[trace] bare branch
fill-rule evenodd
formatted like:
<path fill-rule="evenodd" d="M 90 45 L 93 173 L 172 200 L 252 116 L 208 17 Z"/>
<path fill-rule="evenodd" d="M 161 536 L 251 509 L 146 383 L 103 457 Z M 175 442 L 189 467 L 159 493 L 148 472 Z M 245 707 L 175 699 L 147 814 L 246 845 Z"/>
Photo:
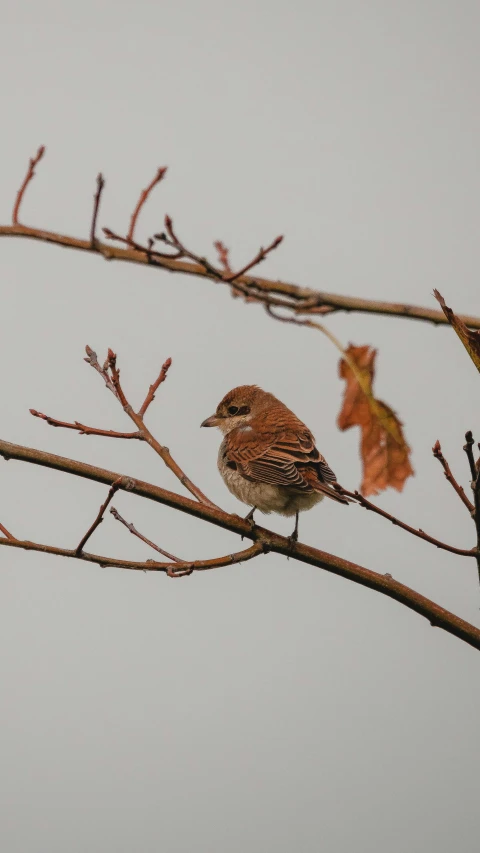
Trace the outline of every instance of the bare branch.
<path fill-rule="evenodd" d="M 16 539 L 15 538 L 5 527 L 4 525 L 0 523 L 0 530 L 4 535 L 7 539 L 12 540 Z"/>
<path fill-rule="evenodd" d="M 149 406 L 155 398 L 155 393 L 158 388 L 165 380 L 169 369 L 172 363 L 172 358 L 167 358 L 161 369 L 158 377 L 154 383 L 150 385 L 148 393 L 138 413 L 139 417 L 143 418 Z"/>
<path fill-rule="evenodd" d="M 472 431 L 468 430 L 465 435 L 466 443 L 463 448 L 467 456 L 469 464 L 471 477 L 472 481 L 476 480 L 477 476 L 477 471 L 474 458 L 473 451 L 474 441 Z M 473 511 L 473 505 L 472 508 Z"/>
<path fill-rule="evenodd" d="M 86 350 L 89 357 L 85 360 L 99 372 L 107 385 L 122 405 L 123 409 L 135 424 L 142 437 L 155 451 L 162 459 L 167 466 L 187 489 L 200 501 L 212 507 L 216 507 L 199 488 L 190 480 L 171 455 L 169 449 L 158 442 L 144 423 L 142 415 L 135 412 L 133 408 L 128 401 L 122 387 L 120 380 L 120 372 L 116 362 L 116 354 L 109 348 L 108 356 L 103 369 L 99 364 L 95 353 L 87 345 Z M 148 399 L 149 393 L 143 406 Z M 161 377 L 161 371 L 158 380 Z"/>
<path fill-rule="evenodd" d="M 143 436 L 138 431 L 129 433 L 110 430 L 105 430 L 88 426 L 76 421 L 72 423 L 58 420 L 53 418 L 34 409 L 29 409 L 30 413 L 34 416 L 44 420 L 50 425 L 55 427 L 59 427 L 76 430 L 81 434 L 88 435 L 96 435 L 115 438 L 144 440 Z"/>
<path fill-rule="evenodd" d="M 124 478 L 120 477 L 112 484 L 107 497 L 103 504 L 102 504 L 95 520 L 84 536 L 81 540 L 75 551 L 77 556 L 81 554 L 86 543 L 93 533 L 102 522 L 104 514 L 115 493 L 120 487 Z M 124 487 L 128 489 L 128 485 L 124 484 Z"/>
<path fill-rule="evenodd" d="M 131 218 L 130 225 L 127 237 L 127 241 L 130 243 L 133 241 L 136 224 L 139 215 L 148 197 L 154 188 L 164 177 L 167 171 L 167 167 L 162 167 L 157 170 L 156 175 L 147 187 L 142 191 Z"/>
<path fill-rule="evenodd" d="M 163 572 L 170 577 L 182 577 L 191 574 L 196 571 L 202 571 L 221 568 L 247 561 L 265 552 L 263 547 L 257 543 L 242 551 L 217 558 L 184 562 L 178 562 L 162 563 L 151 560 L 143 562 L 131 561 L 93 554 L 83 551 L 79 553 L 75 550 L 65 549 L 26 540 L 0 539 L 0 544 L 8 545 L 15 548 L 81 560 L 85 562 L 98 564 L 103 568 L 107 567 L 146 572 Z"/>
<path fill-rule="evenodd" d="M 152 548 L 173 562 L 182 562 L 181 559 L 172 554 L 171 554 L 158 546 L 138 531 L 133 524 L 126 521 L 113 506 L 110 511 L 114 518 L 126 527 L 130 533 L 137 537 L 150 547 Z"/>
<path fill-rule="evenodd" d="M 36 166 L 42 158 L 45 152 L 45 146 L 40 146 L 37 151 L 37 155 L 29 160 L 29 166 L 24 180 L 18 192 L 14 206 L 12 216 L 12 223 L 13 227 L 19 226 L 18 216 L 23 197 L 28 186 L 35 174 L 35 168 Z"/>
<path fill-rule="evenodd" d="M 168 491 L 152 484 L 136 480 L 131 482 L 130 492 L 173 508 L 209 523 L 238 534 L 261 544 L 263 548 L 289 557 L 298 561 L 318 567 L 374 590 L 395 600 L 428 619 L 433 626 L 439 627 L 480 650 L 480 629 L 469 623 L 396 580 L 388 573 L 380 574 L 341 558 L 300 543 L 293 544 L 290 540 L 262 527 L 255 526 L 235 515 L 231 515 L 217 508 Z M 122 475 L 103 469 L 34 449 L 20 446 L 0 439 L 0 455 L 7 459 L 15 459 L 43 466 L 112 486 Z M 59 549 L 51 549 L 44 546 L 37 547 L 32 543 L 0 539 L 0 545 L 26 548 L 28 550 L 42 550 L 67 556 L 75 556 L 75 552 L 66 553 Z M 105 565 L 119 565 L 115 561 L 109 562 L 100 557 L 89 560 Z"/>
<path fill-rule="evenodd" d="M 238 279 L 245 275 L 250 270 L 265 259 L 269 253 L 270 253 L 280 245 L 284 238 L 282 234 L 276 238 L 265 249 L 261 247 L 257 254 L 253 259 L 237 272 L 224 277 L 225 281 L 231 284 Z"/>
<path fill-rule="evenodd" d="M 462 549 L 446 544 L 424 532 L 423 530 L 414 528 L 395 517 L 371 502 L 358 491 L 352 492 L 346 490 L 342 487 L 340 491 L 357 502 L 361 506 L 385 518 L 395 525 L 416 536 L 434 545 L 439 548 L 461 556 L 477 557 L 479 553 L 476 548 L 470 549 Z"/>
<path fill-rule="evenodd" d="M 94 203 L 90 233 L 90 245 L 93 250 L 96 244 L 96 227 L 100 203 L 101 197 L 105 184 L 104 178 L 100 172 L 97 176 L 97 188 L 94 197 Z"/>
<path fill-rule="evenodd" d="M 441 311 L 412 305 L 342 295 L 324 291 L 318 291 L 287 282 L 245 275 L 235 281 L 233 286 L 246 295 L 264 298 L 277 295 L 283 297 L 282 306 L 296 314 L 307 313 L 325 313 L 325 309 L 329 309 L 330 313 L 344 311 L 420 320 L 438 325 L 447 325 L 448 321 Z M 137 245 L 129 245 L 127 240 L 106 230 L 112 239 L 121 240 L 127 244 L 127 249 L 98 241 L 93 248 L 90 241 L 42 229 L 23 226 L 18 224 L 0 226 L 0 237 L 16 237 L 37 240 L 55 245 L 97 254 L 108 260 L 116 260 L 154 267 L 174 272 L 217 281 L 224 280 L 221 270 L 213 272 L 202 263 L 183 261 L 178 252 L 173 258 Z M 480 329 L 480 318 L 468 315 L 458 315 L 468 327 Z"/>
<path fill-rule="evenodd" d="M 214 244 L 215 249 L 217 250 L 219 263 L 223 270 L 227 274 L 231 274 L 233 271 L 230 265 L 229 256 L 229 249 L 224 245 L 222 241 L 215 241 Z"/>
<path fill-rule="evenodd" d="M 463 487 L 458 484 L 451 471 L 450 467 L 441 450 L 440 442 L 437 440 L 432 450 L 434 457 L 439 461 L 443 468 L 445 476 L 471 514 L 474 512 L 474 506 L 465 493 Z"/>

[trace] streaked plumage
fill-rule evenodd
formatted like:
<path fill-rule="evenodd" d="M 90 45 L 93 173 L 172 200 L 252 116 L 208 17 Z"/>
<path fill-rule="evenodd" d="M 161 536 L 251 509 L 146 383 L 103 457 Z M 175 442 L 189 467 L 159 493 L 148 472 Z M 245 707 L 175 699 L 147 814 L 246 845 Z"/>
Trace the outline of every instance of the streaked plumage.
<path fill-rule="evenodd" d="M 312 433 L 295 414 L 273 395 L 255 386 L 239 386 L 228 393 L 218 406 L 215 414 L 203 422 L 202 426 L 218 426 L 225 435 L 219 451 L 218 462 L 219 470 L 229 490 L 241 501 L 265 513 L 275 512 L 288 516 L 297 514 L 312 507 L 326 496 L 340 503 L 347 504 L 348 500 L 335 489 L 336 476 L 316 447 Z"/>

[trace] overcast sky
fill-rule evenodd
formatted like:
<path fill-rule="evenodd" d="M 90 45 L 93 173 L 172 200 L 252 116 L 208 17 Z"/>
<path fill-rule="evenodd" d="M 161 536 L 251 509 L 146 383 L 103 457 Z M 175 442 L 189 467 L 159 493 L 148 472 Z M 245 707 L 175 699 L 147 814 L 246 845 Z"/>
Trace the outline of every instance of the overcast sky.
<path fill-rule="evenodd" d="M 278 555 L 173 582 L 162 575 L 132 573 L 3 548 L 0 552 L 0 787 L 0 843 L 4 853 L 292 852 L 471 853 L 478 845 L 479 653 L 386 597 Z M 107 181 L 99 224 L 125 232 L 139 192 L 163 164 L 169 175 L 143 211 L 138 234 L 144 238 L 160 228 L 167 211 L 187 245 L 205 255 L 219 238 L 231 247 L 233 264 L 241 265 L 280 232 L 287 237 L 261 273 L 332 292 L 435 306 L 432 291 L 436 286 L 456 310 L 479 315 L 479 4 L 465 0 L 409 2 L 212 2 L 19 2 L 4 7 L 0 40 L 1 104 L 0 221 L 6 224 L 29 158 L 41 143 L 48 149 L 22 207 L 23 222 L 80 236 L 88 235 L 96 173 L 102 169 Z M 137 404 L 168 355 L 174 364 L 148 416 L 149 426 L 206 493 L 229 512 L 246 512 L 225 489 L 215 466 L 220 435 L 198 428 L 227 390 L 240 383 L 255 383 L 275 393 L 307 423 L 342 484 L 357 489 L 361 479 L 357 429 L 342 435 L 335 426 L 343 388 L 337 374 L 337 354 L 327 339 L 312 331 L 277 325 L 258 307 L 240 304 L 218 285 L 20 240 L 0 240 L 2 408 L 0 437 L 118 470 L 178 491 L 181 487 L 148 447 L 54 430 L 27 413 L 31 406 L 59 418 L 122 430 L 130 427 L 117 402 L 82 360 L 86 343 L 103 356 L 109 346 L 117 351 L 126 390 Z M 474 527 L 430 452 L 436 438 L 466 488 L 469 474 L 462 448 L 466 428 L 478 432 L 478 375 L 451 330 L 398 319 L 338 314 L 327 325 L 343 341 L 379 348 L 376 390 L 404 421 L 416 474 L 401 494 L 387 492 L 378 504 L 460 548 L 474 546 Z M 306 542 L 392 576 L 479 625 L 480 594 L 474 561 L 438 551 L 362 510 L 326 502 L 301 517 L 300 536 Z M 74 548 L 94 518 L 107 490 L 99 485 L 14 461 L 0 463 L 0 521 L 19 537 Z M 237 551 L 238 537 L 130 495 L 118 494 L 114 503 L 124 516 L 162 546 L 189 559 Z M 142 561 L 154 555 L 109 516 L 90 542 L 93 551 Z M 268 525 L 289 534 L 292 520 L 271 516 Z"/>

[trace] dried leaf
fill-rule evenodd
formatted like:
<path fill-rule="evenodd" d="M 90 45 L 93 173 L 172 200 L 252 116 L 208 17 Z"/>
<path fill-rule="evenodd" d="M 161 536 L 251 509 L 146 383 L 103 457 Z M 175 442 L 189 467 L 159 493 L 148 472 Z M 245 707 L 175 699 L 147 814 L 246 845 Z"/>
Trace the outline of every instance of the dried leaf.
<path fill-rule="evenodd" d="M 434 295 L 441 307 L 448 321 L 455 331 L 462 342 L 470 357 L 480 372 L 480 331 L 470 330 L 460 318 L 456 316 L 451 308 L 447 306 L 443 297 L 437 290 L 434 290 Z"/>
<path fill-rule="evenodd" d="M 409 457 L 411 451 L 404 437 L 401 423 L 392 409 L 384 403 L 374 398 L 372 390 L 376 350 L 368 346 L 356 346 L 350 345 L 345 352 L 345 357 L 339 363 L 339 376 L 347 382 L 342 408 L 337 421 L 339 428 L 345 430 L 353 426 L 361 426 L 361 445 L 360 449 L 363 468 L 363 479 L 361 490 L 364 495 L 376 494 L 390 486 L 401 492 L 407 478 L 414 473 Z"/>

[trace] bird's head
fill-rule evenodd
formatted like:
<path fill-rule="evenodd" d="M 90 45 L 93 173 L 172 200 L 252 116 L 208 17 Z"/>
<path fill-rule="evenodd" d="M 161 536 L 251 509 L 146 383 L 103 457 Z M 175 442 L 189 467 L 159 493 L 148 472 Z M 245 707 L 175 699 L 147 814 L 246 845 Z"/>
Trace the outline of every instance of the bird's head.
<path fill-rule="evenodd" d="M 254 385 L 239 386 L 228 392 L 218 405 L 215 413 L 202 422 L 201 427 L 218 427 L 225 435 L 237 427 L 247 425 L 257 415 L 274 400 L 273 396 Z"/>

